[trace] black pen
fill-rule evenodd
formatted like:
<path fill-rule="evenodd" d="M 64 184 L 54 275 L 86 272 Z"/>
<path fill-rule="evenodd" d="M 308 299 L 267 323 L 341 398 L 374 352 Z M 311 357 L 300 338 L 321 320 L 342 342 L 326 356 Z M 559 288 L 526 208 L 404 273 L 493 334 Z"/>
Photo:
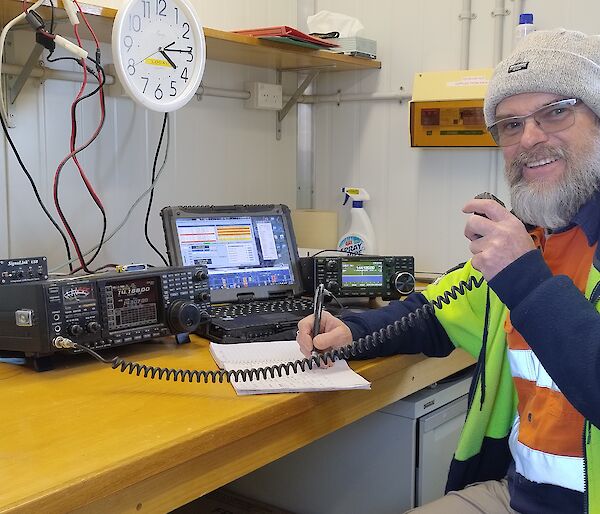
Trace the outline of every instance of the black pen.
<path fill-rule="evenodd" d="M 320 324 L 322 315 L 324 299 L 324 293 L 325 289 L 323 284 L 319 284 L 315 291 L 313 306 L 314 321 L 312 334 L 313 340 L 320 332 Z M 314 346 L 314 342 L 313 343 L 313 354 L 318 351 Z"/>

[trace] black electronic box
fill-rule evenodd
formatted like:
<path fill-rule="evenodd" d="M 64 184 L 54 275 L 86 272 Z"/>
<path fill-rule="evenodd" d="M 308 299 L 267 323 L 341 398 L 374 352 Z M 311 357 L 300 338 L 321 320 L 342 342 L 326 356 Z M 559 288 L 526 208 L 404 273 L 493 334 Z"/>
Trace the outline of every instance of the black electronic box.
<path fill-rule="evenodd" d="M 26 356 L 37 357 L 49 355 L 57 351 L 74 351 L 57 348 L 57 338 L 67 338 L 76 343 L 95 349 L 106 348 L 144 341 L 157 337 L 190 333 L 210 318 L 210 297 L 207 268 L 202 265 L 184 267 L 154 268 L 145 271 L 117 273 L 113 272 L 84 276 L 56 278 L 34 282 L 0 285 L 0 350 L 22 353 Z"/>
<path fill-rule="evenodd" d="M 301 258 L 301 265 L 304 287 L 307 292 L 313 292 L 319 284 L 323 284 L 325 288 L 338 298 L 355 297 L 380 297 L 385 300 L 397 299 L 412 292 L 415 286 L 414 271 L 414 257 L 410 256 L 328 256 L 306 257 Z"/>
<path fill-rule="evenodd" d="M 47 258 L 42 256 L 40 257 L 34 257 L 0 260 L 0 285 L 4 284 L 30 282 L 44 280 L 48 278 L 48 273 Z"/>

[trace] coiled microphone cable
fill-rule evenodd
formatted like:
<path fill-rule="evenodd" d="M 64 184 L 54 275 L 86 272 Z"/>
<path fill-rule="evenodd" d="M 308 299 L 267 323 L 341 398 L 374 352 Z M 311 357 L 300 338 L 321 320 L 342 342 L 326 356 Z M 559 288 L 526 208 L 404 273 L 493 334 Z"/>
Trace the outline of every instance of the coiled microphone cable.
<path fill-rule="evenodd" d="M 433 315 L 435 309 L 441 309 L 467 292 L 480 287 L 485 281 L 472 276 L 466 281 L 461 281 L 433 300 L 389 325 L 343 347 L 312 355 L 308 358 L 264 367 L 234 370 L 195 370 L 160 367 L 129 361 L 117 356 L 107 360 L 93 350 L 61 336 L 54 339 L 53 343 L 55 347 L 61 349 L 67 348 L 85 351 L 104 364 L 110 364 L 113 369 L 118 369 L 122 372 L 146 378 L 179 382 L 218 383 L 238 381 L 242 382 L 286 376 L 332 363 L 339 360 L 357 356 L 382 344 L 393 337 L 409 330 Z"/>

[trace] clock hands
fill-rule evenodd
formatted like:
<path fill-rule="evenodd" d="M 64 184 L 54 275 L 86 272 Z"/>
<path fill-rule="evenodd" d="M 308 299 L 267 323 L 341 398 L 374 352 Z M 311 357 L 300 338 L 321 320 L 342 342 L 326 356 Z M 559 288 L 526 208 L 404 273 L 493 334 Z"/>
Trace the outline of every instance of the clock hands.
<path fill-rule="evenodd" d="M 175 49 L 169 48 L 173 43 L 167 47 L 165 47 L 162 49 L 166 52 L 186 53 L 191 54 L 192 52 L 192 47 L 189 47 L 188 45 L 187 49 L 183 50 L 184 49 Z"/>
<path fill-rule="evenodd" d="M 168 55 L 163 48 L 162 50 L 161 48 L 160 52 L 168 63 L 174 68 L 172 69 L 177 69 L 177 67 L 175 63 L 173 61 Z"/>
<path fill-rule="evenodd" d="M 147 59 L 160 52 L 163 56 L 171 66 L 175 69 L 176 69 L 176 65 L 175 64 L 164 52 L 165 50 L 175 44 L 175 40 L 173 42 L 163 47 L 160 47 L 139 61 L 135 63 L 135 67 L 136 66 Z"/>

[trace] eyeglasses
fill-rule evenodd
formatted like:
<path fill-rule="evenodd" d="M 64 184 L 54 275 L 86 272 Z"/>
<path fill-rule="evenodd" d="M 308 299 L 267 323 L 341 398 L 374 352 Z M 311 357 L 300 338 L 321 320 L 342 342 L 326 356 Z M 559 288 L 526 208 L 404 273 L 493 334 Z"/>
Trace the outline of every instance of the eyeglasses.
<path fill-rule="evenodd" d="M 489 126 L 488 129 L 496 143 L 501 147 L 511 146 L 519 142 L 523 134 L 526 120 L 531 117 L 535 120 L 537 126 L 547 134 L 558 132 L 566 129 L 572 126 L 575 121 L 575 107 L 583 102 L 578 99 L 564 99 L 544 106 L 530 114 L 522 116 L 515 116 L 502 119 Z"/>

